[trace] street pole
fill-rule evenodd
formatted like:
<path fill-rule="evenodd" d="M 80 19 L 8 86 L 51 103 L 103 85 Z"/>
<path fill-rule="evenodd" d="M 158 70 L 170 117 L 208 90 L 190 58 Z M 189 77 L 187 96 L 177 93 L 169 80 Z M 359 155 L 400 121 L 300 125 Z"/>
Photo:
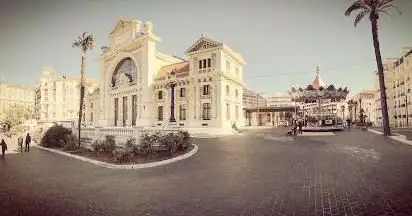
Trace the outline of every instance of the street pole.
<path fill-rule="evenodd" d="M 258 99 L 259 93 L 256 94 L 257 106 L 257 126 L 260 126 L 260 122 L 259 109 L 259 105 L 258 101 L 259 97 Z"/>
<path fill-rule="evenodd" d="M 408 104 L 407 95 L 405 95 L 405 103 L 406 113 L 406 117 L 407 129 L 409 126 L 408 111 Z"/>

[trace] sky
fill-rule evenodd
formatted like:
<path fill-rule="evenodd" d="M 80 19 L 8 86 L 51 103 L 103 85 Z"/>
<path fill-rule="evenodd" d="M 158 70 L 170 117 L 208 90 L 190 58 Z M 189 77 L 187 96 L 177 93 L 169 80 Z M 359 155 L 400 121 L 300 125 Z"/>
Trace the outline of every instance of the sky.
<path fill-rule="evenodd" d="M 354 17 L 345 17 L 344 12 L 354 0 L 218 0 L 71 0 L 3 0 L 0 9 L 0 79 L 9 83 L 34 86 L 44 67 L 52 66 L 58 75 L 78 76 L 80 72 L 80 50 L 71 46 L 73 41 L 84 31 L 95 34 L 97 44 L 96 48 L 90 51 L 88 63 L 88 77 L 97 79 L 100 73 L 99 60 L 101 46 L 108 45 L 108 34 L 121 16 L 142 21 L 151 21 L 153 25 L 153 32 L 163 40 L 157 44 L 158 51 L 171 55 L 184 56 L 184 51 L 194 43 L 203 34 L 217 41 L 223 41 L 235 51 L 241 54 L 246 62 L 243 76 L 246 87 L 269 96 L 277 92 L 284 92 L 293 87 L 304 87 L 311 83 L 314 78 L 317 65 L 319 65 L 322 78 L 327 85 L 331 84 L 349 88 L 353 94 L 361 90 L 374 88 L 376 66 L 370 24 L 366 18 L 355 29 L 353 25 Z M 395 0 L 395 5 L 401 10 L 402 16 L 394 10 L 390 11 L 392 16 L 384 15 L 379 19 L 379 34 L 383 58 L 400 57 L 403 47 L 412 47 L 412 0 Z"/>

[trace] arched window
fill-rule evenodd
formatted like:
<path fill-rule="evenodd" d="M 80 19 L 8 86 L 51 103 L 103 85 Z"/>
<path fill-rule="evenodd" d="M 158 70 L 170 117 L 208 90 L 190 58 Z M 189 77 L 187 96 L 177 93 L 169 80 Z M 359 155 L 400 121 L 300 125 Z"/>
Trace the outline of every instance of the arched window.
<path fill-rule="evenodd" d="M 133 60 L 129 57 L 125 58 L 119 62 L 114 71 L 112 77 L 112 83 L 111 81 L 112 87 L 113 87 L 118 85 L 120 80 L 119 78 L 123 73 L 129 80 L 129 82 L 132 82 L 136 81 L 137 74 L 137 70 L 136 65 Z"/>
<path fill-rule="evenodd" d="M 230 92 L 230 90 L 229 85 L 226 85 L 226 95 L 229 96 Z"/>

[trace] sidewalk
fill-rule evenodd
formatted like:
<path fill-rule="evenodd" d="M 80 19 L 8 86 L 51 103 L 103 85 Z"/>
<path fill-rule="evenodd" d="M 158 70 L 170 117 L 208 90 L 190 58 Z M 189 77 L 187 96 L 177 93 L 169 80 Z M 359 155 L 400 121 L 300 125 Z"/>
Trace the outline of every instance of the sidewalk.
<path fill-rule="evenodd" d="M 5 154 L 15 154 L 20 152 L 20 150 L 18 144 L 17 137 L 15 138 L 10 138 L 6 136 L 2 133 L 0 133 L 0 142 L 3 138 L 7 145 L 7 149 L 9 150 L 6 150 Z M 37 145 L 36 143 L 32 141 L 30 145 L 30 147 Z M 24 137 L 23 140 L 25 139 Z M 0 153 L 1 155 L 1 151 Z M 23 144 L 24 146 L 24 143 Z"/>
<path fill-rule="evenodd" d="M 395 135 L 389 136 L 388 137 L 392 139 L 412 146 L 412 141 L 408 140 L 406 136 L 404 135 L 393 133 Z M 383 132 L 373 129 L 368 128 L 368 131 L 373 133 L 383 135 Z"/>

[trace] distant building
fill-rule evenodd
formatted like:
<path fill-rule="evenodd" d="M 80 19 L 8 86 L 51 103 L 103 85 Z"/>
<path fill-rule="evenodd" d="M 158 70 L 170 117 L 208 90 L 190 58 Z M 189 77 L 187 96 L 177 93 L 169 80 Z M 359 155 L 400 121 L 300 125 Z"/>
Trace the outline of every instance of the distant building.
<path fill-rule="evenodd" d="M 359 92 L 349 99 L 355 102 L 356 103 L 352 106 L 348 107 L 349 108 L 349 112 L 348 114 L 350 118 L 351 118 L 353 122 L 359 122 L 360 120 L 360 110 L 363 109 L 364 111 L 365 118 L 365 122 L 370 122 L 374 124 L 376 123 L 376 111 L 375 92 L 372 90 L 364 90 L 360 92 Z"/>
<path fill-rule="evenodd" d="M 279 107 L 292 106 L 295 104 L 292 100 L 292 98 L 290 94 L 288 93 L 275 93 L 277 94 L 267 97 L 267 106 L 272 107 Z"/>
<path fill-rule="evenodd" d="M 37 119 L 42 123 L 60 121 L 77 121 L 78 117 L 80 92 L 80 77 L 57 76 L 53 68 L 47 68 L 43 70 L 41 75 L 36 84 L 35 93 L 35 111 Z M 86 90 L 85 97 L 87 97 L 87 91 L 93 91 L 97 86 L 97 82 L 89 79 L 86 82 Z M 83 118 L 85 119 L 85 114 Z"/>
<path fill-rule="evenodd" d="M 0 113 L 3 113 L 11 107 L 12 105 L 17 104 L 21 105 L 26 106 L 31 109 L 34 108 L 34 88 L 27 86 L 18 85 L 3 83 L 5 82 L 0 82 Z"/>
<path fill-rule="evenodd" d="M 384 73 L 387 98 L 386 97 L 389 117 L 389 123 L 391 127 L 409 127 L 412 125 L 411 120 L 412 115 L 411 102 L 412 98 L 411 87 L 412 65 L 412 47 L 405 47 L 403 50 L 403 54 L 398 58 L 390 58 L 385 60 L 384 67 Z M 376 122 L 378 126 L 383 126 L 382 117 L 380 90 L 378 75 L 376 73 L 375 84 L 375 101 L 376 105 L 375 109 L 376 115 Z"/>
<path fill-rule="evenodd" d="M 255 108 L 259 106 L 263 107 L 267 106 L 267 99 L 260 94 L 253 91 L 249 89 L 245 88 L 243 88 L 243 107 L 246 108 Z"/>

